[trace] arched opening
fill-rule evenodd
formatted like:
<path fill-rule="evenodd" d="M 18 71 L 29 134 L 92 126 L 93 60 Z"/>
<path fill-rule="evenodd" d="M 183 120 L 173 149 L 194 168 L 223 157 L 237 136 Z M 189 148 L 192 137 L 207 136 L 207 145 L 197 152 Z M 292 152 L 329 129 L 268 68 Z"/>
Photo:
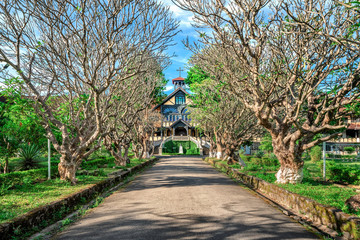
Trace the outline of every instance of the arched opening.
<path fill-rule="evenodd" d="M 183 127 L 179 127 L 175 129 L 175 136 L 187 136 L 187 132 L 185 128 Z"/>
<path fill-rule="evenodd" d="M 171 132 L 170 129 L 167 129 L 166 134 L 166 136 L 171 136 Z"/>

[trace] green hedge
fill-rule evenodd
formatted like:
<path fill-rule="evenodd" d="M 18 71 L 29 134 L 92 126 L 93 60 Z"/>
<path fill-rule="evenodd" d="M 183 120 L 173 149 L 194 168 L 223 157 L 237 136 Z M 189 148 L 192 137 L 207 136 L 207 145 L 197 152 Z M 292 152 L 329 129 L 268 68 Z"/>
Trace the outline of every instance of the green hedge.
<path fill-rule="evenodd" d="M 190 155 L 199 154 L 199 149 L 198 149 L 196 144 L 190 141 L 169 141 L 164 144 L 163 153 L 179 153 L 180 144 L 183 148 L 184 155 L 185 154 Z"/>
<path fill-rule="evenodd" d="M 330 161 L 328 162 L 327 163 L 327 167 L 330 174 L 329 179 L 336 182 L 345 182 L 351 184 L 360 182 L 360 168 L 359 168 L 355 166 L 351 166 L 337 163 Z"/>
<path fill-rule="evenodd" d="M 94 159 L 96 160 L 84 161 L 81 163 L 81 167 L 83 168 L 97 168 L 103 165 L 115 162 L 113 157 L 102 157 L 104 158 Z"/>

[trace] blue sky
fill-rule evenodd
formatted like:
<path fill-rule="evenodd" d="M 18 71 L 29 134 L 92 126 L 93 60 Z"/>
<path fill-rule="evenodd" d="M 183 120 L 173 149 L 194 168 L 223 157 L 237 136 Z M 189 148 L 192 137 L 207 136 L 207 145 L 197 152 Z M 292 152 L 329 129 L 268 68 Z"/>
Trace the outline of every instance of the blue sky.
<path fill-rule="evenodd" d="M 173 91 L 173 86 L 171 80 L 175 78 L 179 77 L 179 71 L 175 71 L 180 67 L 186 70 L 182 72 L 181 76 L 185 78 L 187 75 L 187 62 L 191 55 L 190 51 L 186 49 L 182 41 L 188 37 L 190 42 L 196 40 L 197 34 L 195 30 L 191 25 L 192 18 L 192 14 L 184 11 L 180 9 L 174 4 L 169 0 L 161 0 L 164 4 L 170 7 L 170 11 L 172 11 L 174 18 L 180 21 L 180 25 L 178 30 L 181 30 L 178 34 L 174 39 L 175 46 L 170 47 L 167 51 L 169 55 L 173 54 L 177 55 L 171 59 L 172 63 L 164 72 L 165 74 L 165 78 L 169 80 L 168 84 L 167 84 L 165 93 L 168 94 Z"/>

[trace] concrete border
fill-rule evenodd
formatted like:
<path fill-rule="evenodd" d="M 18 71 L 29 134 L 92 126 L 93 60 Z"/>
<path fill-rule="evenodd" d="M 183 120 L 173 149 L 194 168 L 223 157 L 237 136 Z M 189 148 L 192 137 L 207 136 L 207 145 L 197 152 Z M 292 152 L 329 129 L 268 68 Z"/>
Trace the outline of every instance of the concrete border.
<path fill-rule="evenodd" d="M 247 175 L 241 172 L 213 159 L 205 158 L 204 160 L 216 168 L 223 170 L 228 175 L 240 181 L 253 190 L 260 193 L 285 209 L 291 209 L 290 211 L 294 213 L 307 222 L 313 223 L 316 228 L 327 233 L 336 231 L 338 233 L 342 233 L 344 239 L 360 239 L 360 218 L 345 213 L 338 209 L 320 204 L 313 200 L 291 192 L 276 185 L 255 177 Z"/>
<path fill-rule="evenodd" d="M 159 159 L 155 158 L 149 160 L 131 168 L 116 176 L 110 177 L 92 186 L 86 188 L 68 196 L 62 199 L 52 202 L 44 206 L 36 208 L 27 213 L 2 224 L 0 224 L 0 240 L 10 239 L 14 236 L 16 232 L 23 232 L 40 226 L 46 221 L 50 219 L 54 219 L 54 215 L 59 212 L 61 213 L 56 220 L 60 219 L 64 217 L 69 213 L 74 211 L 76 206 L 84 202 L 84 198 L 88 202 L 100 194 L 104 192 L 109 188 L 117 184 L 133 173 L 135 173 L 157 161 Z"/>

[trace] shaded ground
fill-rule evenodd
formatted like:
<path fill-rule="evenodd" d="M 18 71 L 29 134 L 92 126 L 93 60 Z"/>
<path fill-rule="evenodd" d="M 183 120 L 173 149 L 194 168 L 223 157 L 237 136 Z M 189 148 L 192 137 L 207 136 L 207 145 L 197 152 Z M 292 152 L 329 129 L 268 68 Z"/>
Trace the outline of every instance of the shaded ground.
<path fill-rule="evenodd" d="M 300 225 L 246 190 L 240 187 L 230 179 L 204 163 L 200 158 L 190 157 L 163 157 L 155 166 L 145 172 L 124 189 L 110 196 L 98 207 L 78 222 L 59 235 L 57 239 L 178 239 L 317 239 L 314 235 L 306 230 Z"/>

